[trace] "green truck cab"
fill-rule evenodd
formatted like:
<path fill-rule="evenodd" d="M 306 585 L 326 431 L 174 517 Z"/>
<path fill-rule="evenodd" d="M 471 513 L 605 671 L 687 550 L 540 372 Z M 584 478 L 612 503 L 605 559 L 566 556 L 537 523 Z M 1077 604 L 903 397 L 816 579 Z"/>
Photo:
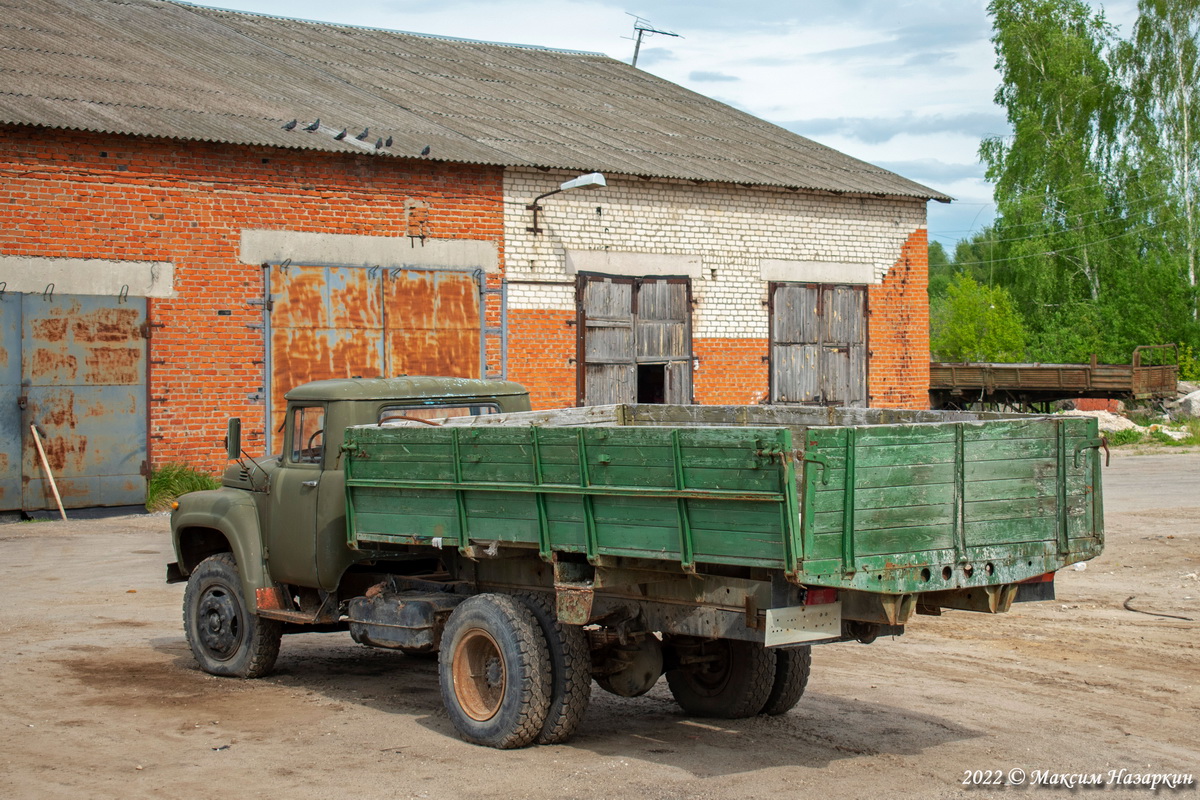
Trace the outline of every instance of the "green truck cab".
<path fill-rule="evenodd" d="M 230 466 L 220 490 L 183 495 L 171 519 L 177 562 L 168 566 L 168 580 L 185 581 L 184 631 L 201 668 L 213 674 L 254 678 L 272 669 L 285 631 L 349 631 L 356 643 L 414 654 L 438 652 L 440 685 L 450 721 L 466 740 L 500 748 L 566 741 L 581 721 L 593 683 L 622 697 L 643 694 L 664 675 L 677 702 L 691 714 L 724 718 L 785 713 L 800 700 L 809 676 L 812 646 L 900 635 L 915 614 L 939 614 L 948 608 L 1002 614 L 1013 602 L 1053 598 L 1053 571 L 1099 554 L 1104 541 L 1096 421 L 1019 415 L 820 408 L 622 405 L 532 412 L 524 388 L 509 382 L 440 378 L 317 381 L 288 392 L 282 456 L 242 458 L 237 425 L 230 425 Z"/>

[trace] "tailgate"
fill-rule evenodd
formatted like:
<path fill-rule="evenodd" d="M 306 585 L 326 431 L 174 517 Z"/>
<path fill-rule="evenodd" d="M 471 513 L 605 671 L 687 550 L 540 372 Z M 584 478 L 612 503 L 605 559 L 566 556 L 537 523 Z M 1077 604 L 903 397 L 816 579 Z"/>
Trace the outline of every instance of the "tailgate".
<path fill-rule="evenodd" d="M 803 447 L 801 579 L 806 583 L 889 593 L 906 593 L 1009 583 L 1031 578 L 1098 555 L 1104 545 L 1097 421 L 1086 418 L 1037 418 L 1026 420 L 851 427 L 809 428 Z"/>

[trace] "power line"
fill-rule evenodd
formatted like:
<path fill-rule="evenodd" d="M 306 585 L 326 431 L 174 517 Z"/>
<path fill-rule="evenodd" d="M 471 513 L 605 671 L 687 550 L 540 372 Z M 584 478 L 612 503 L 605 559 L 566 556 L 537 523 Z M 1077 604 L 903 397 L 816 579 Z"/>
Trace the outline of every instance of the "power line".
<path fill-rule="evenodd" d="M 1040 234 L 1033 234 L 1026 236 L 1019 236 L 985 240 L 992 244 L 998 244 L 1036 239 L 1046 236 L 1068 234 L 1075 233 L 1099 226 L 1106 225 L 1128 219 L 1128 217 L 1117 216 L 1075 227 L 1048 230 Z M 1170 207 L 1165 204 L 1145 207 L 1140 210 L 1144 213 L 1153 210 L 1165 210 Z M 1001 226 L 999 230 L 1006 230 L 1005 226 Z"/>
<path fill-rule="evenodd" d="M 1082 225 L 1046 231 L 1030 235 L 983 240 L 992 244 L 996 244 L 1042 238 L 1043 236 L 1077 232 L 1098 226 L 1120 221 L 1128 217 L 1118 215 Z M 1039 223 L 1031 222 L 1027 223 L 1000 224 L 998 229 L 1006 231 L 1012 229 L 1029 228 L 1046 225 L 1046 222 Z M 1147 205 L 1141 208 L 1131 205 L 1130 209 L 1143 213 L 1153 210 L 1168 210 L 1170 205 L 1164 204 Z M 1169 196 L 1170 192 L 1155 196 L 1146 196 L 1130 202 L 1135 204 L 1144 201 L 1156 201 Z M 935 238 L 951 238 L 943 234 L 929 233 Z M 1084 214 L 1070 215 L 1064 218 L 1080 217 Z M 963 241 L 967 237 L 963 237 L 958 240 Z"/>
<path fill-rule="evenodd" d="M 1038 253 L 1032 253 L 998 259 L 993 259 L 968 262 L 953 262 L 954 267 L 996 264 L 1051 255 L 1056 255 L 1104 243 L 1147 230 L 1155 226 L 1147 225 L 1132 230 L 1123 232 L 1107 238 L 1059 248 Z"/>

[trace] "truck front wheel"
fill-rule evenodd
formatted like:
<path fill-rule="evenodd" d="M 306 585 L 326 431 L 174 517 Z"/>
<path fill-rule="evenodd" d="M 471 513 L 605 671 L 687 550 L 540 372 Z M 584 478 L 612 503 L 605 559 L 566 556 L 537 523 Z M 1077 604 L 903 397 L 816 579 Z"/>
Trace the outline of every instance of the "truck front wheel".
<path fill-rule="evenodd" d="M 279 621 L 263 619 L 247 609 L 235 560 L 230 552 L 212 555 L 199 564 L 189 577 L 184 596 L 183 619 L 186 638 L 195 658 L 204 671 L 219 676 L 254 678 L 267 674 L 274 666 L 279 650 L 283 626 Z"/>
<path fill-rule="evenodd" d="M 458 605 L 447 622 L 442 635 L 439 657 L 439 679 L 443 701 L 451 721 L 462 738 L 473 743 L 503 749 L 522 747 L 534 741 L 542 731 L 550 707 L 552 670 L 546 639 L 534 614 L 524 603 L 514 597 L 498 594 L 482 594 L 470 598 Z"/>
<path fill-rule="evenodd" d="M 732 719 L 754 716 L 762 711 L 771 693 L 776 677 L 775 653 L 758 643 L 727 639 L 705 640 L 688 637 L 672 637 L 671 642 L 678 666 L 666 673 L 668 684 L 675 699 L 686 712 L 695 716 Z"/>

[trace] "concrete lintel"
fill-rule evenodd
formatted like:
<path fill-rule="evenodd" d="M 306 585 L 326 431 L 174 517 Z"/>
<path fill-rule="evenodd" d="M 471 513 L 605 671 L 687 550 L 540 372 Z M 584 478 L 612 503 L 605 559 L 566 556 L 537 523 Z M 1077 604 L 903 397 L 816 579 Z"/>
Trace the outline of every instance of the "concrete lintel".
<path fill-rule="evenodd" d="M 169 262 L 129 261 L 100 259 L 31 257 L 4 255 L 0 254 L 0 281 L 4 282 L 4 291 L 42 294 L 51 283 L 55 294 L 118 296 L 124 293 L 130 296 L 164 298 L 174 296 L 173 265 Z"/>
<path fill-rule="evenodd" d="M 793 260 L 761 259 L 760 264 L 760 274 L 764 281 L 839 284 L 870 284 L 878 282 L 875 265 L 868 263 L 808 261 Z"/>
<path fill-rule="evenodd" d="M 491 241 L 459 239 L 424 239 L 406 237 L 313 233 L 279 230 L 242 230 L 239 260 L 245 264 L 279 263 L 288 259 L 297 264 L 320 264 L 350 266 L 413 267 L 440 267 L 450 269 L 482 269 L 487 272 L 497 272 L 499 263 L 497 243 Z"/>
<path fill-rule="evenodd" d="M 680 255 L 634 252 L 566 250 L 566 268 L 569 275 L 584 272 L 594 272 L 613 275 L 630 276 L 685 276 L 693 278 L 701 278 L 702 258 L 698 255 Z"/>

